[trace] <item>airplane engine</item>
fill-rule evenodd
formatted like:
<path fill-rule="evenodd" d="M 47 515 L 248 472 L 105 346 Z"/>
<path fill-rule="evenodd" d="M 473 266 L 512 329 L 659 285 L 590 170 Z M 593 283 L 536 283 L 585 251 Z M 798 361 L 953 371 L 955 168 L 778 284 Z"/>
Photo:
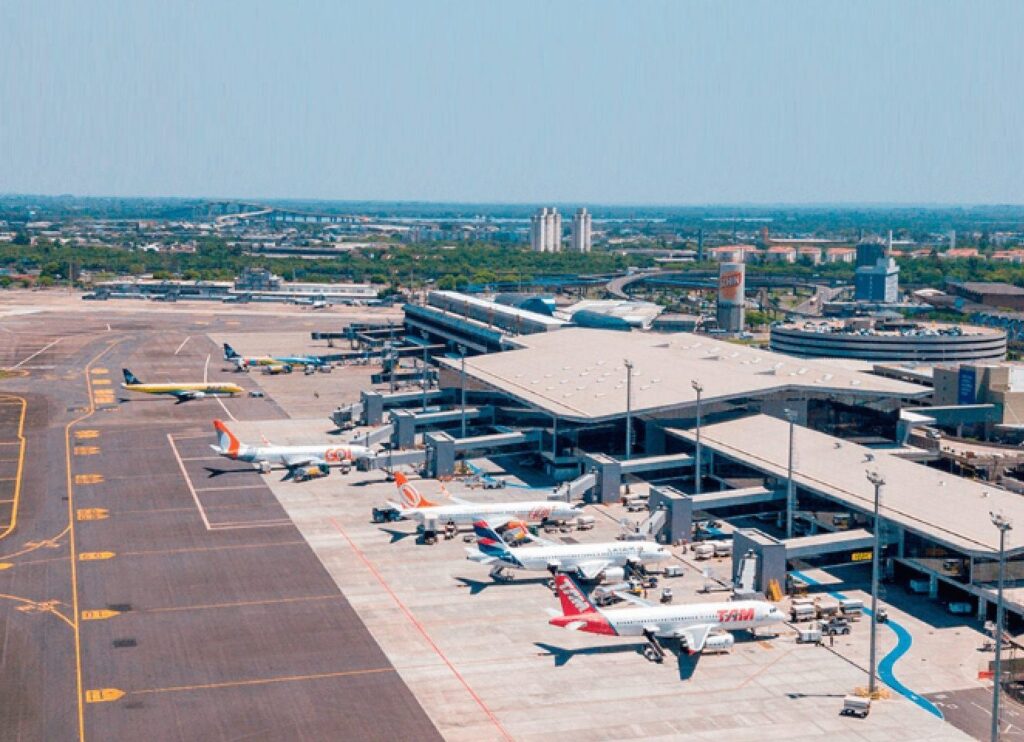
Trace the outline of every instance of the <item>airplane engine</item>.
<path fill-rule="evenodd" d="M 735 637 L 730 633 L 723 633 L 719 634 L 713 634 L 707 637 L 704 648 L 704 652 L 725 652 L 730 650 L 735 644 Z"/>
<path fill-rule="evenodd" d="M 193 398 L 196 399 L 201 399 L 205 398 L 206 394 L 207 393 L 200 391 L 198 391 L 193 394 Z"/>
<path fill-rule="evenodd" d="M 625 580 L 625 569 L 621 567 L 609 567 L 602 572 L 601 579 L 608 582 L 619 582 Z"/>
<path fill-rule="evenodd" d="M 561 567 L 561 563 L 556 560 L 547 562 L 547 569 L 552 575 L 556 575 L 560 571 Z"/>

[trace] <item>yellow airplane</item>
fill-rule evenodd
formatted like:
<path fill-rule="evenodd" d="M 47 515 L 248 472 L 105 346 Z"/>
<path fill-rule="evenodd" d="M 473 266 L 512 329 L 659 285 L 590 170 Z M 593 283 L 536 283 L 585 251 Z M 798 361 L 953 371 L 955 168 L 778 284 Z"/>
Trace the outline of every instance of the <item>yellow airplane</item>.
<path fill-rule="evenodd" d="M 128 369 L 122 369 L 124 378 L 123 389 L 149 394 L 176 396 L 179 403 L 203 398 L 207 396 L 234 396 L 245 392 L 241 387 L 233 383 L 174 383 L 152 384 L 143 383 Z"/>

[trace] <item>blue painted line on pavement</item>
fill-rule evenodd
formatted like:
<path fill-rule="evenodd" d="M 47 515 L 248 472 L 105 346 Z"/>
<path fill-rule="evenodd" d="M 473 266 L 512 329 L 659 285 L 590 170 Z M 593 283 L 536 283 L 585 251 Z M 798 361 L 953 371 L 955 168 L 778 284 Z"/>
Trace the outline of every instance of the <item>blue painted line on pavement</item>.
<path fill-rule="evenodd" d="M 890 618 L 884 625 L 891 629 L 897 636 L 897 645 L 878 663 L 878 674 L 880 679 L 894 690 L 925 710 L 939 718 L 945 719 L 940 709 L 927 699 L 911 690 L 896 678 L 894 672 L 895 664 L 908 652 L 912 645 L 913 639 L 909 631 L 899 623 Z M 821 583 L 798 571 L 793 571 L 791 574 L 809 585 L 820 586 Z M 840 600 L 846 599 L 846 595 L 831 590 L 828 594 Z M 872 614 L 870 609 L 864 609 L 864 613 L 870 618 Z"/>

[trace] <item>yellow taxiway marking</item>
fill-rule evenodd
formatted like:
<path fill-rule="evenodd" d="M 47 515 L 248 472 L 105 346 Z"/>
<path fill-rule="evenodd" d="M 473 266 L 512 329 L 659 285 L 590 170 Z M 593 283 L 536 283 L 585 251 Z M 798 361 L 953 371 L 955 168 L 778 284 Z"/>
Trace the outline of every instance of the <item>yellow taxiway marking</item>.
<path fill-rule="evenodd" d="M 108 609 L 96 609 L 94 610 L 83 610 L 81 613 L 81 620 L 104 620 L 118 615 L 122 612 Z"/>
<path fill-rule="evenodd" d="M 112 383 L 110 379 L 101 378 L 99 379 L 93 379 L 93 384 L 97 386 L 108 386 Z"/>
<path fill-rule="evenodd" d="M 36 601 L 19 596 L 0 593 L 0 599 L 7 599 L 20 603 L 16 610 L 23 613 L 28 613 L 51 614 L 63 621 L 73 628 L 76 626 L 71 620 L 60 612 L 58 606 L 62 603 L 55 599 L 43 601 Z"/>
<path fill-rule="evenodd" d="M 147 550 L 127 552 L 122 552 L 122 556 L 171 555 L 169 554 L 190 553 L 258 548 L 262 549 L 283 546 L 293 546 L 306 544 L 306 540 L 295 540 L 291 541 L 268 543 L 242 544 L 208 547 L 196 547 L 175 549 L 153 550 Z"/>
<path fill-rule="evenodd" d="M 100 448 L 97 446 L 75 446 L 73 450 L 74 455 L 79 456 L 95 455 L 100 453 Z"/>
<path fill-rule="evenodd" d="M 89 429 L 87 430 L 80 430 L 76 431 L 74 436 L 77 440 L 81 440 L 94 439 L 99 437 L 99 430 L 94 430 Z"/>
<path fill-rule="evenodd" d="M 96 367 L 91 369 L 90 373 L 94 375 L 102 375 L 108 373 L 108 369 L 101 367 Z"/>
<path fill-rule="evenodd" d="M 115 688 L 103 688 L 99 689 L 90 689 L 85 691 L 85 699 L 87 703 L 99 703 L 115 701 L 126 695 L 125 691 Z"/>
<path fill-rule="evenodd" d="M 129 692 L 133 695 L 142 694 L 149 694 L 238 687 L 288 682 L 305 681 L 396 672 L 393 667 L 381 667 L 361 670 L 344 671 L 304 675 L 297 675 L 222 682 L 206 684 L 176 686 L 135 690 Z"/>
<path fill-rule="evenodd" d="M 115 557 L 116 553 L 111 551 L 100 551 L 96 552 L 82 552 L 78 554 L 78 561 L 93 561 L 106 560 Z"/>
<path fill-rule="evenodd" d="M 305 602 L 315 602 L 342 598 L 340 594 L 333 595 L 322 595 L 303 597 L 287 598 L 252 601 L 247 601 L 207 604 L 198 604 L 147 609 L 136 612 L 143 613 L 184 612 L 213 609 L 233 608 Z"/>
<path fill-rule="evenodd" d="M 24 425 L 27 411 L 27 403 L 24 398 L 15 396 L 4 396 L 0 399 L 6 403 L 20 407 L 20 413 L 17 431 L 17 440 L 10 444 L 19 446 L 15 479 L 14 491 L 12 495 L 10 521 L 5 525 L 0 527 L 0 541 L 14 531 L 17 524 L 22 478 L 24 469 L 25 449 Z"/>
<path fill-rule="evenodd" d="M 76 515 L 76 519 L 79 521 L 103 520 L 109 517 L 109 512 L 107 509 L 99 508 L 82 508 L 77 510 Z"/>
<path fill-rule="evenodd" d="M 9 569 L 14 566 L 14 564 L 9 562 L 0 562 L 0 571 L 6 570 Z"/>
<path fill-rule="evenodd" d="M 89 473 L 87 474 L 80 474 L 74 475 L 74 484 L 82 485 L 91 484 L 96 484 L 104 482 L 104 478 L 103 475 L 95 473 Z"/>
<path fill-rule="evenodd" d="M 96 412 L 96 404 L 92 397 L 91 370 L 94 364 L 121 341 L 115 339 L 107 345 L 85 365 L 87 393 L 90 399 L 90 406 L 78 417 L 68 422 L 64 429 L 67 506 L 72 597 L 72 614 L 75 620 L 72 624 L 74 634 L 75 658 L 76 699 L 79 742 L 84 742 L 85 738 L 84 697 L 82 651 L 79 618 L 80 609 L 77 573 L 77 547 L 74 525 L 74 491 L 72 471 L 71 441 L 72 427 L 84 421 Z"/>

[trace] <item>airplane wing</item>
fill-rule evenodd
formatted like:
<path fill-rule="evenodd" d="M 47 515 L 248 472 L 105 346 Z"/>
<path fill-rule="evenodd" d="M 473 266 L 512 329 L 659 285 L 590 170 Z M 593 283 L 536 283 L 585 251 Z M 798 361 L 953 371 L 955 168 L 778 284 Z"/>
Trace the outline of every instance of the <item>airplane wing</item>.
<path fill-rule="evenodd" d="M 638 606 L 648 608 L 656 606 L 656 604 L 639 597 L 628 592 L 620 591 L 614 591 L 613 594 L 617 597 L 621 599 L 634 604 Z"/>
<path fill-rule="evenodd" d="M 283 458 L 283 463 L 290 469 L 305 466 L 319 466 L 326 463 L 322 458 L 305 455 L 303 456 L 297 455 L 295 456 L 287 456 Z"/>
<path fill-rule="evenodd" d="M 687 650 L 691 654 L 697 653 L 703 650 L 706 640 L 715 626 L 711 624 L 701 624 L 673 630 L 672 635 L 684 642 Z"/>
<path fill-rule="evenodd" d="M 611 563 L 607 560 L 593 560 L 576 564 L 576 569 L 581 577 L 586 580 L 595 580 Z"/>

